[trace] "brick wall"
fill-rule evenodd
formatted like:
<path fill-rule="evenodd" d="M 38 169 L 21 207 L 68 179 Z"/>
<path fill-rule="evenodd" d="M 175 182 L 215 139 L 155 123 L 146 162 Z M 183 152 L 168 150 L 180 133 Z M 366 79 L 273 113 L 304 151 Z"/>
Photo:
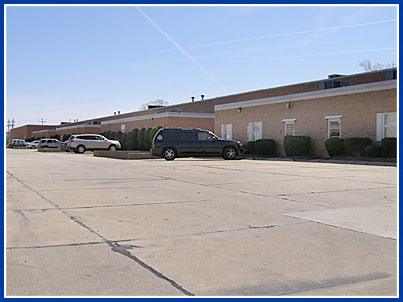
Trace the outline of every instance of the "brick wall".
<path fill-rule="evenodd" d="M 397 104 L 396 99 L 396 89 L 378 91 L 363 93 L 292 102 L 292 108 L 287 108 L 286 103 L 282 103 L 242 108 L 242 113 L 235 109 L 221 110 L 215 111 L 215 132 L 221 136 L 221 124 L 232 124 L 232 129 L 233 139 L 240 140 L 245 143 L 248 141 L 247 130 L 248 122 L 263 121 L 262 132 L 264 138 L 268 138 L 275 139 L 279 150 L 279 155 L 284 155 L 283 147 L 284 131 L 284 126 L 283 119 L 296 119 L 295 125 L 296 135 L 303 135 L 310 136 L 312 140 L 312 155 L 323 156 L 327 155 L 324 144 L 327 138 L 328 132 L 328 121 L 324 118 L 327 116 L 342 115 L 341 122 L 341 132 L 342 138 L 353 137 L 367 137 L 371 139 L 375 142 L 376 138 L 376 113 L 387 112 L 396 112 Z"/>
<path fill-rule="evenodd" d="M 124 124 L 125 126 L 125 133 L 135 128 L 139 129 L 159 126 L 166 127 L 194 128 L 199 128 L 203 129 L 214 130 L 214 119 L 210 118 L 198 118 L 180 117 L 174 116 L 176 117 L 167 117 L 151 119 L 151 118 L 143 120 L 132 121 L 119 123 L 109 124 L 102 124 L 101 128 L 101 132 L 108 131 L 121 131 L 121 125 Z"/>
<path fill-rule="evenodd" d="M 32 132 L 42 130 L 48 129 L 52 129 L 57 126 L 49 125 L 25 125 L 23 126 L 14 128 L 10 130 L 10 139 L 25 139 L 29 137 L 33 137 Z"/>

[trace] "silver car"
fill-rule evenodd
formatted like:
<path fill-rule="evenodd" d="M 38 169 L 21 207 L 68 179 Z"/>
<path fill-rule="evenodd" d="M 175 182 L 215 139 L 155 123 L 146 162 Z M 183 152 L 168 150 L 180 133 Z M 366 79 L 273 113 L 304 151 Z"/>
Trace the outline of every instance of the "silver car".
<path fill-rule="evenodd" d="M 55 139 L 42 139 L 39 141 L 38 148 L 59 148 L 60 142 L 59 140 Z"/>
<path fill-rule="evenodd" d="M 38 147 L 39 141 L 40 140 L 34 140 L 36 141 L 28 142 L 26 143 L 26 147 L 32 149 L 34 149 Z"/>
<path fill-rule="evenodd" d="M 78 135 L 71 135 L 67 141 L 67 146 L 69 150 L 73 150 L 76 153 L 83 153 L 87 150 L 106 150 L 115 151 L 121 149 L 121 145 L 119 141 L 114 140 L 110 140 L 101 135 L 93 134 L 82 134 Z"/>

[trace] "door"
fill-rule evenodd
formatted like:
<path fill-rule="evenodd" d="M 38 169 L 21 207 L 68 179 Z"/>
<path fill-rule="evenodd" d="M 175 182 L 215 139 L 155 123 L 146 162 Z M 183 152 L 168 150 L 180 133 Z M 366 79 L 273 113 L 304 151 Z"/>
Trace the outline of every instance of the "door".
<path fill-rule="evenodd" d="M 210 154 L 216 154 L 221 152 L 220 147 L 218 142 L 215 136 L 211 133 L 207 131 L 198 131 L 198 137 L 199 147 L 203 154 L 209 155 Z"/>
<path fill-rule="evenodd" d="M 181 134 L 177 149 L 179 154 L 188 155 L 194 155 L 198 153 L 199 145 L 198 146 L 197 134 L 195 131 L 191 130 L 188 131 L 184 130 Z"/>

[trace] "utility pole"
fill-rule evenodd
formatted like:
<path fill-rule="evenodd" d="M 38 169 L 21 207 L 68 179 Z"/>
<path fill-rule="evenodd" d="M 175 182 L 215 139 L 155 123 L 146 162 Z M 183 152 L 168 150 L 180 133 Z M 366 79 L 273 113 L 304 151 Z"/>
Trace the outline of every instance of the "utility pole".
<path fill-rule="evenodd" d="M 12 130 L 14 128 L 15 122 L 14 118 L 12 118 L 11 127 Z"/>
<path fill-rule="evenodd" d="M 39 121 L 43 127 L 44 122 L 45 124 L 46 122 L 42 117 L 40 121 Z"/>

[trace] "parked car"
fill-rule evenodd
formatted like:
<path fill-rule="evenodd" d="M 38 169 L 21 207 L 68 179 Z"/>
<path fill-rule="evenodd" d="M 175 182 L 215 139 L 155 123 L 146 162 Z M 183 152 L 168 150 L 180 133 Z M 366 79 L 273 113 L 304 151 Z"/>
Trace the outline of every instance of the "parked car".
<path fill-rule="evenodd" d="M 67 141 L 68 150 L 72 150 L 76 153 L 83 153 L 87 150 L 106 150 L 115 151 L 121 149 L 121 145 L 119 141 L 114 140 L 110 140 L 103 136 L 95 134 L 84 134 L 80 135 L 71 135 Z"/>
<path fill-rule="evenodd" d="M 56 139 L 42 139 L 39 141 L 38 148 L 58 148 L 60 144 L 60 141 Z"/>
<path fill-rule="evenodd" d="M 220 139 L 213 133 L 207 130 L 178 128 L 162 128 L 154 135 L 151 151 L 153 155 L 159 156 L 164 158 L 167 160 L 173 160 L 177 157 L 196 156 L 221 156 L 225 159 L 234 159 L 245 151 L 244 146 L 238 141 Z"/>
<path fill-rule="evenodd" d="M 39 141 L 40 140 L 34 140 L 36 141 L 28 142 L 26 143 L 26 147 L 32 149 L 34 149 L 38 147 Z"/>
<path fill-rule="evenodd" d="M 24 140 L 20 139 L 13 139 L 8 145 L 9 148 L 26 147 L 26 142 Z"/>
<path fill-rule="evenodd" d="M 68 152 L 70 151 L 69 147 L 67 143 L 68 143 L 68 140 L 67 140 L 63 142 L 60 142 L 59 148 L 64 151 Z"/>

